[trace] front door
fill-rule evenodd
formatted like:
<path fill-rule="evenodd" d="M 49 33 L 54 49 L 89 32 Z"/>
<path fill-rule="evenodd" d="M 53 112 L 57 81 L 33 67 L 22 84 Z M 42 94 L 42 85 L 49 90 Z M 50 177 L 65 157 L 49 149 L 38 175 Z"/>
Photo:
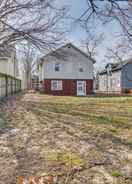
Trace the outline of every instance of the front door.
<path fill-rule="evenodd" d="M 77 81 L 77 96 L 85 96 L 86 94 L 86 81 Z"/>

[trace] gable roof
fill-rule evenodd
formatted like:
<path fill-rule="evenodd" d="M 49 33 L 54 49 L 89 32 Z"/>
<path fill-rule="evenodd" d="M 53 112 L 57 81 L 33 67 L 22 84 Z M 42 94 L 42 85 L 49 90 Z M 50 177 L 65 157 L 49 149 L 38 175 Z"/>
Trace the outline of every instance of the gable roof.
<path fill-rule="evenodd" d="M 111 65 L 111 72 L 115 72 L 121 70 L 122 70 L 123 67 L 128 63 L 132 61 L 132 59 L 127 59 L 129 60 L 126 60 L 122 62 L 113 63 L 109 63 L 104 67 L 106 68 L 99 73 L 101 75 L 102 75 L 107 73 L 107 69 L 108 65 Z"/>
<path fill-rule="evenodd" d="M 41 62 L 41 64 L 44 60 L 43 59 L 48 56 L 53 55 L 51 56 L 55 56 L 58 57 L 56 55 L 58 54 L 59 55 L 58 51 L 59 51 L 64 48 L 67 47 L 71 47 L 78 51 L 79 52 L 93 62 L 94 65 L 96 62 L 94 59 L 89 56 L 83 51 L 82 50 L 71 43 L 67 43 L 69 44 L 63 45 L 63 46 L 59 48 L 54 51 L 52 51 L 45 55 L 40 58 Z"/>

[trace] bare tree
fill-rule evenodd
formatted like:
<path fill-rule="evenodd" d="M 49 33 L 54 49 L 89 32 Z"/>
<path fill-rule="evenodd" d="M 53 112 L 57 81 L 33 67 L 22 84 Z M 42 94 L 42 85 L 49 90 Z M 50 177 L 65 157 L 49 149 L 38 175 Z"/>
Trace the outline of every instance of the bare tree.
<path fill-rule="evenodd" d="M 95 58 L 95 57 L 98 53 L 98 48 L 103 41 L 104 37 L 104 35 L 102 34 L 97 35 L 97 36 L 93 34 L 92 34 L 89 32 L 87 32 L 87 38 L 86 39 L 82 41 L 83 46 L 86 48 L 87 54 L 90 56 L 88 57 L 94 58 Z"/>
<path fill-rule="evenodd" d="M 59 9 L 55 7 L 54 6 L 54 0 L 0 0 L 0 54 L 1 54 L 5 51 L 10 53 L 10 50 L 11 46 L 19 42 L 24 40 L 29 41 L 31 45 L 35 46 L 40 49 L 50 49 L 55 47 L 59 45 L 63 37 L 65 32 L 62 28 L 60 22 L 61 24 L 61 20 L 65 17 L 66 13 L 67 10 L 63 7 Z"/>
<path fill-rule="evenodd" d="M 104 24 L 108 23 L 112 21 L 116 21 L 121 27 L 125 38 L 128 39 L 131 44 L 132 44 L 132 28 L 131 30 L 132 24 L 132 2 L 130 1 L 119 1 L 115 0 L 103 1 L 97 2 L 99 1 L 90 0 L 86 0 L 87 6 L 86 10 L 82 13 L 78 19 L 78 20 L 85 29 L 88 30 L 89 28 L 89 22 L 94 20 L 94 18 L 97 19 L 101 20 L 103 23 Z"/>
<path fill-rule="evenodd" d="M 31 84 L 32 76 L 35 72 L 37 69 L 37 60 L 36 49 L 29 43 L 28 43 L 24 45 L 23 46 L 21 49 L 21 60 L 20 58 L 21 66 L 21 72 L 25 72 L 24 73 L 26 81 L 26 85 L 29 90 L 31 88 Z"/>
<path fill-rule="evenodd" d="M 114 46 L 110 48 L 111 47 L 107 48 L 107 49 L 106 53 L 105 58 L 107 58 L 107 60 L 114 62 L 123 62 L 126 57 L 128 60 L 128 56 L 131 56 L 132 54 L 132 48 L 130 43 L 125 41 L 126 40 L 123 40 Z"/>
<path fill-rule="evenodd" d="M 107 48 L 107 51 L 105 52 L 107 52 L 105 56 L 108 60 L 110 63 L 110 61 L 115 62 L 123 62 L 123 52 L 119 49 L 121 48 L 117 46 L 112 48 Z"/>

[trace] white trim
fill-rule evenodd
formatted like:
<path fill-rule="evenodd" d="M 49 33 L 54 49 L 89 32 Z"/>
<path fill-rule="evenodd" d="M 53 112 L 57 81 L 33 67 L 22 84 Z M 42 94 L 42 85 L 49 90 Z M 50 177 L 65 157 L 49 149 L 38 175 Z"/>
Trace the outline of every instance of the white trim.
<path fill-rule="evenodd" d="M 55 64 L 54 62 L 54 72 L 60 72 L 61 70 L 61 63 L 57 62 Z M 57 71 L 56 69 L 55 71 L 56 67 L 58 67 L 59 70 Z M 56 66 L 57 64 L 58 66 Z"/>
<path fill-rule="evenodd" d="M 78 71 L 81 73 L 85 72 L 84 71 L 84 68 L 82 64 L 83 63 L 79 63 Z M 82 70 L 82 71 L 81 72 L 81 70 Z"/>
<path fill-rule="evenodd" d="M 77 96 L 86 96 L 86 81 L 82 80 L 78 80 L 77 83 Z M 80 87 L 83 89 L 79 91 L 79 86 L 80 84 Z"/>
<path fill-rule="evenodd" d="M 51 80 L 51 90 L 54 91 L 62 90 L 62 80 Z"/>

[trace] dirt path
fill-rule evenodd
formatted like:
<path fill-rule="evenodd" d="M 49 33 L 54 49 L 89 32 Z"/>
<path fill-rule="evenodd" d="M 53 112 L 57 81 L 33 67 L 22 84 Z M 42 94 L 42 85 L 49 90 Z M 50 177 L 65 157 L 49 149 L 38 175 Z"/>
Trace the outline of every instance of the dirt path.
<path fill-rule="evenodd" d="M 0 184 L 15 184 L 17 176 L 23 176 L 27 178 L 31 176 L 42 175 L 49 173 L 59 177 L 59 183 L 64 183 L 67 173 L 74 169 L 75 173 L 70 182 L 72 184 L 82 183 L 89 184 L 132 184 L 132 158 L 131 129 L 131 125 L 129 125 L 131 118 L 131 112 L 128 111 L 127 117 L 121 117 L 128 119 L 128 127 L 121 129 L 121 126 L 115 128 L 116 125 L 111 120 L 111 124 L 97 124 L 96 119 L 93 119 L 94 113 L 100 113 L 104 107 L 97 112 L 95 105 L 95 101 L 93 102 L 87 98 L 88 102 L 84 99 L 80 97 L 80 101 L 74 97 L 54 97 L 36 94 L 27 94 L 23 96 L 19 96 L 14 99 L 9 101 L 4 107 L 2 106 L 0 114 L 0 123 L 1 127 L 0 132 Z M 85 114 L 84 113 L 91 105 L 93 116 Z M 125 132 L 124 137 L 127 131 L 128 133 L 125 138 L 121 135 Z M 132 99 L 130 99 L 130 103 L 128 106 L 132 104 Z M 125 139 L 129 137 L 130 138 L 129 142 Z M 124 109 L 119 110 L 123 113 Z M 109 114 L 110 112 L 110 105 L 109 107 Z M 100 107 L 102 102 L 100 101 Z"/>

